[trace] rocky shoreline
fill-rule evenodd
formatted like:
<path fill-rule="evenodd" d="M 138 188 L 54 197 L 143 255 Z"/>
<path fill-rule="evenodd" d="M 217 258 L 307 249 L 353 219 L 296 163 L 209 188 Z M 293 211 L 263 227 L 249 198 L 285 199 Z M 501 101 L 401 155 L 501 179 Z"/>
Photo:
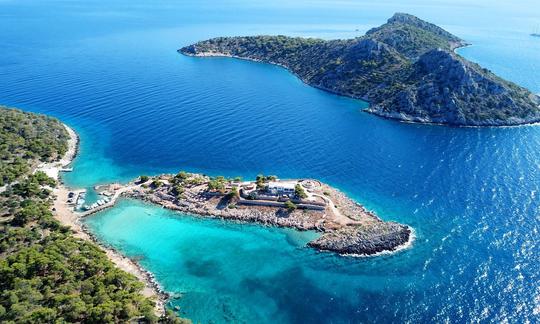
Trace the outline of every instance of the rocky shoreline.
<path fill-rule="evenodd" d="M 334 90 L 330 88 L 318 84 L 314 84 L 304 77 L 296 73 L 290 68 L 283 64 L 272 61 L 265 61 L 260 59 L 229 54 L 222 52 L 207 52 L 189 53 L 180 48 L 177 52 L 186 56 L 193 57 L 219 57 L 230 58 L 274 65 L 283 68 L 294 75 L 305 84 L 326 92 L 336 95 L 361 100 L 367 103 L 369 106 L 361 111 L 386 119 L 404 123 L 433 125 L 459 127 L 518 127 L 536 125 L 540 124 L 540 117 L 524 119 L 515 117 L 512 117 L 505 121 L 495 119 L 491 119 L 480 122 L 467 125 L 460 123 L 452 123 L 443 118 L 436 118 L 425 116 L 417 116 L 408 114 L 403 112 L 389 111 L 385 110 L 385 107 L 374 105 L 370 99 L 366 95 L 360 96 L 353 93 L 346 93 Z M 467 43 L 460 43 L 451 49 L 455 50 L 470 45 Z"/>
<path fill-rule="evenodd" d="M 321 201 L 325 201 L 326 205 L 322 210 L 297 209 L 291 210 L 281 207 L 244 205 L 240 197 L 232 198 L 226 191 L 220 192 L 209 192 L 206 187 L 211 178 L 197 174 L 188 174 L 189 179 L 198 179 L 198 185 L 183 185 L 183 191 L 180 197 L 173 192 L 178 185 L 174 175 L 162 175 L 154 177 L 143 183 L 131 183 L 117 190 L 123 190 L 119 196 L 136 199 L 159 205 L 165 208 L 197 216 L 256 223 L 269 226 L 293 228 L 299 230 L 313 230 L 321 233 L 320 237 L 307 245 L 320 251 L 334 252 L 342 255 L 370 256 L 397 251 L 411 245 L 414 238 L 413 230 L 408 226 L 393 222 L 384 221 L 338 190 L 328 185 L 312 179 L 296 180 L 311 184 L 310 194 Z M 152 184 L 160 182 L 159 188 Z"/>
<path fill-rule="evenodd" d="M 219 37 L 198 42 L 181 48 L 177 51 L 188 56 L 202 57 L 223 56 L 267 63 L 284 67 L 308 85 L 336 94 L 366 101 L 371 105 L 364 111 L 384 118 L 412 123 L 424 123 L 436 125 L 463 126 L 518 126 L 540 122 L 540 97 L 526 89 L 502 78 L 457 54 L 457 48 L 469 45 L 467 42 L 435 25 L 408 14 L 397 13 L 384 24 L 368 31 L 364 36 L 351 39 L 327 40 L 308 38 L 263 35 L 257 36 Z"/>
<path fill-rule="evenodd" d="M 384 253 L 399 251 L 411 245 L 414 239 L 411 228 L 394 222 L 382 223 L 359 230 L 353 227 L 347 227 L 341 230 L 329 232 L 319 238 L 308 243 L 308 246 L 324 251 L 336 252 L 343 255 L 356 256 L 372 256 Z"/>

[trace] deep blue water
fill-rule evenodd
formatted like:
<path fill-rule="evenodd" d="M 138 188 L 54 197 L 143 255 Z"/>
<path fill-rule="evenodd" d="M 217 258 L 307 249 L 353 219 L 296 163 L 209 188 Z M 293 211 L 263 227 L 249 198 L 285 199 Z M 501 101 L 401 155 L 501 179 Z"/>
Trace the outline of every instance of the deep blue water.
<path fill-rule="evenodd" d="M 185 294 L 178 302 L 187 316 L 199 321 L 296 322 L 422 321 L 539 321 L 540 312 L 540 126 L 505 128 L 456 128 L 407 124 L 385 120 L 361 112 L 364 103 L 312 89 L 279 67 L 224 58 L 202 59 L 183 57 L 175 50 L 194 41 L 220 35 L 281 34 L 329 38 L 354 37 L 382 23 L 396 11 L 410 12 L 440 25 L 475 45 L 459 50 L 462 55 L 535 92 L 540 92 L 540 40 L 529 35 L 540 21 L 540 5 L 537 1 L 499 2 L 438 1 L 352 2 L 279 2 L 257 4 L 241 1 L 220 2 L 124 1 L 0 1 L 0 45 L 0 103 L 54 115 L 74 127 L 81 135 L 82 147 L 73 172 L 65 175 L 66 182 L 80 188 L 113 181 L 127 181 L 142 173 L 175 172 L 182 169 L 216 175 L 252 177 L 259 172 L 285 177 L 315 177 L 338 187 L 385 218 L 414 226 L 418 237 L 412 249 L 392 256 L 355 260 L 317 252 L 301 247 L 307 238 L 288 231 L 189 218 L 131 201 L 89 220 L 97 235 L 128 255 L 142 258 L 142 264 L 153 272 L 166 289 Z"/>

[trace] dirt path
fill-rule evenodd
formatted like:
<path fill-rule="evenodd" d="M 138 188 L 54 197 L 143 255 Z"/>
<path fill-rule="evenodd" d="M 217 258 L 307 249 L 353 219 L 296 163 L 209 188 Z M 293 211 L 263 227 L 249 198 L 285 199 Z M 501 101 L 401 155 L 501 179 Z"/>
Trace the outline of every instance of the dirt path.
<path fill-rule="evenodd" d="M 352 219 L 342 214 L 339 210 L 335 205 L 333 201 L 327 197 L 318 194 L 312 193 L 311 195 L 322 198 L 322 199 L 326 201 L 332 212 L 334 216 L 334 217 L 333 221 L 341 225 L 343 225 L 358 224 L 359 222 Z"/>

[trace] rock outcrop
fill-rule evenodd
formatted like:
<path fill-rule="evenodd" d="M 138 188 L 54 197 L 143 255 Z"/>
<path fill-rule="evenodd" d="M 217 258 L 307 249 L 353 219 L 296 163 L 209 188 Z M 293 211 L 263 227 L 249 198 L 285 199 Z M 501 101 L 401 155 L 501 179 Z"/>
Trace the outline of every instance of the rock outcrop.
<path fill-rule="evenodd" d="M 445 123 L 456 125 L 466 125 L 483 126 L 523 124 L 540 120 L 538 112 L 539 98 L 526 90 L 508 82 L 503 81 L 492 73 L 474 64 L 451 52 L 439 49 L 435 49 L 423 54 L 410 70 L 407 77 L 402 83 L 402 90 L 398 91 L 395 96 L 390 97 L 379 104 L 369 107 L 368 111 L 382 116 L 420 122 Z"/>
<path fill-rule="evenodd" d="M 411 229 L 407 226 L 392 222 L 381 222 L 368 226 L 347 226 L 335 231 L 332 231 L 324 234 L 319 238 L 307 244 L 319 250 L 331 251 L 346 255 L 372 255 L 384 252 L 390 252 L 405 246 L 410 242 L 412 233 Z"/>

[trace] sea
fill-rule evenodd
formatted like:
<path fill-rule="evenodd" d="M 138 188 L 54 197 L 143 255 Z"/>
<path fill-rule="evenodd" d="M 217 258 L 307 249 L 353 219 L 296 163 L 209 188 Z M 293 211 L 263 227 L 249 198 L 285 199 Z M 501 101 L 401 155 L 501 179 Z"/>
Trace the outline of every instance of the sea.
<path fill-rule="evenodd" d="M 84 220 L 101 242 L 140 262 L 172 296 L 168 307 L 197 323 L 297 323 L 486 322 L 529 323 L 540 322 L 540 125 L 499 128 L 460 128 L 402 123 L 383 119 L 363 112 L 366 102 L 333 95 L 306 85 L 281 67 L 229 58 L 196 58 L 179 55 L 177 50 L 196 41 L 219 36 L 277 34 L 328 39 L 359 37 L 371 28 L 382 24 L 396 12 L 408 12 L 445 28 L 473 45 L 459 50 L 459 54 L 536 93 L 540 93 L 540 39 L 529 36 L 540 20 L 539 0 L 513 1 L 464 0 L 362 1 L 246 1 L 242 0 L 212 1 L 129 0 L 93 1 L 0 0 L 0 104 L 55 116 L 75 129 L 81 137 L 80 153 L 73 164 L 74 171 L 62 176 L 70 187 L 92 190 L 95 185 L 129 181 L 141 174 L 175 173 L 181 170 L 251 179 L 261 172 L 285 178 L 317 178 L 341 190 L 383 218 L 412 226 L 417 237 L 410 248 L 393 254 L 364 258 L 347 257 L 318 252 L 304 245 L 318 234 L 188 216 L 133 200 L 123 199 L 117 206 Z"/>

